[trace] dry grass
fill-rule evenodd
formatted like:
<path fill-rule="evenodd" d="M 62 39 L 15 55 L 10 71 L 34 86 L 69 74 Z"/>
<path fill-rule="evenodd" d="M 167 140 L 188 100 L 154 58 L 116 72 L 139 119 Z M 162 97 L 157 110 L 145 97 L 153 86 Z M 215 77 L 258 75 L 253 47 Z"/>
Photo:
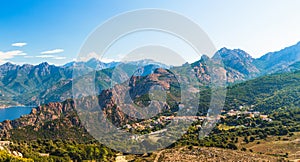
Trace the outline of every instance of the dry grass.
<path fill-rule="evenodd" d="M 273 155 L 281 157 L 283 157 L 287 156 L 289 160 L 291 160 L 300 159 L 300 132 L 296 132 L 292 137 L 287 136 L 283 136 L 279 138 L 277 137 L 269 137 L 265 140 L 256 140 L 253 142 L 246 144 L 240 144 L 239 148 L 240 147 L 244 147 L 250 150 L 250 149 L 257 153 L 262 153 L 268 155 Z M 259 141 L 259 144 L 256 143 Z"/>
<path fill-rule="evenodd" d="M 228 161 L 232 162 L 245 161 L 268 161 L 273 162 L 280 161 L 284 161 L 284 158 L 261 154 L 255 153 L 246 152 L 234 150 L 225 149 L 208 147 L 198 147 L 194 146 L 192 147 L 184 147 L 168 149 L 156 152 L 149 156 L 147 156 L 127 155 L 126 158 L 129 161 L 139 161 L 170 162 L 174 161 L 187 162 L 199 162 L 199 161 L 203 162 L 207 161 L 212 162 L 223 162 Z"/>

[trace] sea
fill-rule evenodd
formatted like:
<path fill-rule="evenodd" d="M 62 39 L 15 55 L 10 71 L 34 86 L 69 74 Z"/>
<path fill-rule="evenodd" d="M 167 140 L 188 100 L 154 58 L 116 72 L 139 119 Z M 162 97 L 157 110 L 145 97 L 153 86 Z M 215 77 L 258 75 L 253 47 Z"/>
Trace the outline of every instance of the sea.
<path fill-rule="evenodd" d="M 23 115 L 25 115 L 30 114 L 30 113 L 32 109 L 32 107 L 27 107 L 19 106 L 15 106 L 17 107 L 12 107 L 1 109 L 0 110 L 0 122 L 4 121 L 5 120 L 13 120 L 19 118 Z"/>

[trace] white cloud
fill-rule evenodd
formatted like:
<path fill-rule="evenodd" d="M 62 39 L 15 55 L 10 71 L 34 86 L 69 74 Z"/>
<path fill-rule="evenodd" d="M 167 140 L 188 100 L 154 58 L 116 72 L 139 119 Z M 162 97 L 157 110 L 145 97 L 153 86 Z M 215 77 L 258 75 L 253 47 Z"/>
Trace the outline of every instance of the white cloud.
<path fill-rule="evenodd" d="M 114 62 L 118 62 L 119 60 L 108 58 L 101 58 L 100 61 L 106 63 Z"/>
<path fill-rule="evenodd" d="M 16 56 L 27 56 L 27 53 L 21 53 Z"/>
<path fill-rule="evenodd" d="M 39 58 L 54 58 L 56 56 L 50 55 L 40 55 L 35 57 Z"/>
<path fill-rule="evenodd" d="M 47 54 L 45 55 L 51 54 L 55 54 L 64 52 L 64 50 L 62 49 L 53 49 L 55 50 L 44 51 L 40 53 L 43 54 Z"/>
<path fill-rule="evenodd" d="M 54 57 L 53 59 L 59 60 L 63 60 L 67 58 L 65 57 Z"/>
<path fill-rule="evenodd" d="M 48 55 L 39 55 L 35 57 L 40 58 L 44 58 L 45 59 L 46 58 L 58 60 L 63 60 L 67 58 L 65 57 L 60 56 Z"/>
<path fill-rule="evenodd" d="M 0 62 L 1 64 L 4 63 L 8 61 L 16 56 L 23 56 L 28 55 L 22 51 L 18 50 L 14 50 L 12 51 L 8 51 L 6 52 L 0 51 Z"/>
<path fill-rule="evenodd" d="M 34 58 L 34 56 L 30 56 L 26 55 L 26 56 L 23 57 L 25 58 Z"/>
<path fill-rule="evenodd" d="M 123 60 L 125 55 L 121 54 L 119 54 L 113 57 L 104 57 L 99 60 L 102 62 L 108 63 L 113 62 L 118 62 L 125 61 Z"/>
<path fill-rule="evenodd" d="M 14 43 L 10 46 L 18 47 L 22 47 L 27 45 L 27 43 L 23 42 L 17 42 L 19 43 Z"/>
<path fill-rule="evenodd" d="M 100 55 L 99 55 L 95 52 L 91 52 L 85 56 L 80 56 L 82 57 L 77 58 L 77 61 L 81 61 L 85 62 L 88 61 L 93 58 L 97 58 L 98 59 Z"/>
<path fill-rule="evenodd" d="M 24 54 L 22 53 L 24 52 L 19 50 L 15 50 L 13 51 L 9 51 L 2 53 L 9 56 L 16 56 Z"/>
<path fill-rule="evenodd" d="M 123 59 L 121 58 L 125 57 L 121 54 L 117 55 L 115 58 L 109 57 L 101 57 L 103 58 L 99 57 L 102 55 L 100 55 L 95 52 L 91 52 L 85 56 L 78 57 L 76 60 L 77 61 L 84 61 L 84 62 L 88 61 L 93 58 L 99 59 L 102 62 L 108 63 L 111 62 L 117 62 L 121 60 Z"/>

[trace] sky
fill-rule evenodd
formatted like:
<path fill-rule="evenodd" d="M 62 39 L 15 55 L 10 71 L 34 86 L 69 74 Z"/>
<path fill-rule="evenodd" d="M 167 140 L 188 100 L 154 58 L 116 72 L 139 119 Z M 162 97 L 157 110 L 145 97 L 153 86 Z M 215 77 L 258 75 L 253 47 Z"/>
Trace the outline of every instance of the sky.
<path fill-rule="evenodd" d="M 300 41 L 300 1 L 294 0 L 243 0 L 239 1 L 233 0 L 214 0 L 210 1 L 194 0 L 188 0 L 184 1 L 178 0 L 152 0 L 150 1 L 142 0 L 50 0 L 46 1 L 38 0 L 0 0 L 0 64 L 7 62 L 11 62 L 19 64 L 29 63 L 32 64 L 38 64 L 46 61 L 53 64 L 62 65 L 76 59 L 79 52 L 84 43 L 92 32 L 109 19 L 122 13 L 134 10 L 150 8 L 164 9 L 178 13 L 185 16 L 198 24 L 209 37 L 217 49 L 224 47 L 232 49 L 238 48 L 246 51 L 255 58 L 257 58 L 269 52 L 277 51 L 285 47 L 293 45 Z M 185 50 L 185 45 L 176 43 L 175 39 L 160 33 L 146 32 L 134 34 L 122 39 L 108 50 L 106 61 L 119 60 L 124 55 L 135 48 L 140 47 L 146 44 L 161 44 L 160 41 L 167 42 L 165 45 L 182 53 L 190 63 L 200 58 L 189 54 L 189 49 Z"/>

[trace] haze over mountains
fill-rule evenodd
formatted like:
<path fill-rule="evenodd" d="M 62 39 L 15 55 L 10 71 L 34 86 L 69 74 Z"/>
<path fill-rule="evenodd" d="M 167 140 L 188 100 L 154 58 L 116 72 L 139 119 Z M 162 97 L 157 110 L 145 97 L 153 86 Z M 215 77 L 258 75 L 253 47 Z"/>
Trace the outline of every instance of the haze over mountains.
<path fill-rule="evenodd" d="M 55 102 L 42 105 L 33 109 L 31 113 L 13 121 L 5 121 L 0 124 L 0 138 L 8 138 L 30 140 L 38 138 L 64 139 L 87 140 L 87 139 L 91 140 L 92 138 L 86 131 L 81 122 L 76 111 L 74 100 L 69 99 L 62 102 Z M 287 107 L 292 108 L 299 106 L 300 102 L 298 97 L 300 88 L 299 84 L 300 78 L 300 71 L 289 73 L 281 73 L 259 77 L 254 79 L 228 86 L 226 101 L 224 107 L 224 111 L 239 110 L 241 105 L 245 107 L 250 107 L 257 111 L 265 113 L 270 113 Z M 116 106 L 115 102 L 117 99 L 112 94 L 112 90 L 104 90 L 98 97 L 99 105 L 107 118 L 118 127 L 130 122 L 136 122 L 137 119 L 127 115 L 122 111 L 122 106 Z M 171 91 L 174 80 L 169 80 L 167 79 L 157 83 L 157 78 L 169 75 L 168 70 L 158 69 L 151 74 L 145 77 L 141 77 L 137 76 L 132 78 L 131 83 L 133 87 L 132 95 L 140 96 L 148 91 L 150 86 L 157 85 L 165 86 L 164 87 L 167 91 Z M 204 89 L 201 94 L 200 105 L 202 110 L 207 110 L 210 101 L 209 93 Z M 92 108 L 88 98 L 78 98 L 79 102 L 88 108 Z M 174 112 L 176 110 L 170 106 L 166 105 L 163 107 L 168 111 Z M 148 98 L 141 98 L 141 100 L 138 99 L 136 104 L 141 105 Z M 170 93 L 175 102 L 176 100 L 176 93 Z M 117 89 L 121 89 L 124 87 L 120 85 L 115 88 Z M 134 110 L 135 106 L 130 108 Z M 27 131 L 29 130 L 36 130 L 34 131 Z"/>
<path fill-rule="evenodd" d="M 7 63 L 0 66 L 0 101 L 2 107 L 18 105 L 31 105 L 35 106 L 29 115 L 24 115 L 17 119 L 0 122 L 0 139 L 19 142 L 26 141 L 25 145 L 21 144 L 16 149 L 27 157 L 36 158 L 26 154 L 27 144 L 38 143 L 33 149 L 39 159 L 38 152 L 49 153 L 51 159 L 68 156 L 72 159 L 93 159 L 85 156 L 85 152 L 78 151 L 74 152 L 74 147 L 70 150 L 62 150 L 61 142 L 68 143 L 68 148 L 71 143 L 84 145 L 94 143 L 98 137 L 92 132 L 98 132 L 101 136 L 110 141 L 118 148 L 125 148 L 130 151 L 139 150 L 146 148 L 156 148 L 155 139 L 170 136 L 177 127 L 169 129 L 169 120 L 176 121 L 182 116 L 178 115 L 182 103 L 181 92 L 184 88 L 188 89 L 188 104 L 183 104 L 188 113 L 191 109 L 191 105 L 197 105 L 198 111 L 191 115 L 185 114 L 184 118 L 194 122 L 187 130 L 185 134 L 176 136 L 181 138 L 170 147 L 155 153 L 157 159 L 169 159 L 168 152 L 180 147 L 180 151 L 176 156 L 172 153 L 170 157 L 180 159 L 188 154 L 189 159 L 195 159 L 189 156 L 200 150 L 202 156 L 197 155 L 198 158 L 218 158 L 237 159 L 236 153 L 248 161 L 262 159 L 267 161 L 287 158 L 292 159 L 298 150 L 296 140 L 299 136 L 300 102 L 299 98 L 300 64 L 298 60 L 300 48 L 298 44 L 274 53 L 269 53 L 261 58 L 255 59 L 245 52 L 239 49 L 232 50 L 225 48 L 220 49 L 211 59 L 203 55 L 199 61 L 177 67 L 171 67 L 148 60 L 143 60 L 126 64 L 121 62 L 103 63 L 95 59 L 78 63 L 72 62 L 62 66 L 56 66 L 43 63 L 35 66 L 31 65 L 16 65 Z M 226 83 L 227 91 L 224 106 L 215 118 L 220 120 L 207 138 L 199 139 L 200 128 L 205 129 L 205 119 L 213 119 L 208 113 L 216 113 L 217 109 L 210 109 L 213 81 L 216 76 Z M 130 136 L 125 139 L 117 133 L 106 132 L 112 123 L 117 129 L 139 135 L 147 134 L 140 145 L 129 146 L 133 141 L 138 142 Z M 165 102 L 153 104 L 153 108 L 146 107 L 154 100 L 150 94 L 153 87 L 163 88 L 165 95 Z M 72 87 L 77 86 L 89 92 L 93 87 L 96 91 L 96 95 L 91 95 L 73 96 Z M 200 87 L 189 79 L 190 74 L 195 74 L 200 83 Z M 129 103 L 124 99 L 128 91 L 130 96 L 135 105 Z M 117 83 L 112 85 L 112 77 L 117 71 Z M 199 91 L 199 102 L 194 102 L 193 97 Z M 209 157 L 212 150 L 217 150 L 218 156 Z M 74 77 L 73 72 L 83 73 L 83 77 Z M 57 143 L 59 148 L 48 147 L 48 140 L 50 145 Z M 202 155 L 205 149 L 210 150 L 208 155 Z M 87 85 L 91 81 L 95 82 L 95 87 Z M 183 85 L 181 81 L 186 81 L 190 86 Z M 110 150 L 113 159 L 116 153 Z M 186 75 L 175 76 L 178 72 Z M 102 113 L 103 117 L 98 118 L 98 113 Z M 151 118 L 147 118 L 149 114 L 155 114 Z M 269 141 L 272 147 L 266 147 Z M 155 156 L 144 157 L 140 158 L 154 158 Z M 224 66 L 219 64 L 221 59 Z M 212 75 L 211 71 L 218 73 Z M 247 148 L 252 153 L 246 152 Z M 287 148 L 284 152 L 281 148 Z M 266 150 L 263 154 L 260 150 Z"/>
<path fill-rule="evenodd" d="M 0 66 L 0 107 L 5 107 L 17 105 L 35 105 L 52 102 L 62 101 L 72 97 L 72 74 L 74 65 L 85 70 L 98 70 L 104 72 L 99 76 L 103 77 L 104 74 L 109 77 L 113 68 L 121 64 L 120 62 L 103 63 L 96 59 L 92 59 L 86 62 L 71 62 L 62 66 L 49 65 L 48 63 L 42 63 L 36 66 L 27 64 L 21 66 L 9 63 L 4 64 Z M 299 60 L 300 56 L 300 42 L 297 44 L 276 52 L 271 52 L 257 59 L 252 58 L 249 54 L 242 50 L 238 49 L 230 50 L 232 49 L 223 48 L 216 52 L 213 58 L 209 58 L 205 55 L 198 61 L 191 64 L 192 68 L 196 71 L 198 78 L 202 81 L 209 81 L 210 79 L 209 68 L 205 61 L 210 60 L 216 63 L 218 59 L 221 59 L 224 65 L 223 69 L 227 76 L 226 83 L 233 83 L 250 79 L 267 74 L 278 73 L 300 70 L 300 64 Z M 161 64 L 154 66 L 146 66 L 142 68 L 141 75 L 146 75 L 153 72 L 157 67 L 170 68 Z M 131 64 L 141 66 L 149 64 L 150 63 L 141 61 L 139 62 L 134 62 Z"/>
<path fill-rule="evenodd" d="M 250 108 L 254 112 L 258 111 L 263 114 L 270 114 L 275 113 L 278 117 L 271 116 L 276 121 L 270 122 L 259 119 L 242 118 L 238 119 L 233 116 L 232 120 L 235 126 L 240 126 L 242 122 L 248 121 L 252 123 L 251 126 L 243 124 L 250 128 L 235 129 L 238 131 L 254 128 L 256 132 L 259 128 L 264 132 L 275 128 L 279 130 L 284 130 L 282 126 L 277 127 L 278 124 L 283 123 L 287 124 L 290 131 L 296 132 L 300 130 L 299 124 L 297 125 L 300 115 L 298 110 L 293 115 L 285 114 L 277 115 L 281 111 L 289 113 L 299 108 L 299 89 L 300 71 L 295 72 L 279 73 L 270 75 L 262 76 L 240 83 L 228 86 L 226 100 L 224 107 L 225 114 L 232 110 L 237 111 L 241 110 L 241 106 L 247 110 Z M 8 120 L 0 123 L 0 138 L 7 139 L 31 141 L 36 139 L 67 140 L 74 140 L 78 142 L 86 142 L 94 139 L 87 131 L 87 126 L 82 123 L 79 116 L 80 112 L 78 108 L 82 106 L 88 110 L 95 110 L 89 101 L 89 97 L 83 98 L 76 99 L 69 99 L 62 102 L 55 102 L 41 105 L 33 109 L 29 115 L 25 115 L 18 119 L 10 121 Z M 176 80 L 166 79 L 159 81 L 158 78 L 171 78 L 166 76 L 171 74 L 166 70 L 160 68 L 155 70 L 146 76 L 136 76 L 131 78 L 130 83 L 133 87 L 131 95 L 138 96 L 135 104 L 147 104 L 148 98 L 142 95 L 148 92 L 150 86 L 156 85 L 164 87 L 169 93 L 167 98 L 171 101 L 174 99 L 175 103 L 170 102 L 163 107 L 166 114 L 176 113 L 176 103 L 179 99 L 176 99 L 176 90 L 174 91 Z M 117 127 L 122 128 L 129 123 L 135 123 L 139 121 L 136 118 L 132 117 L 135 107 L 130 107 L 131 112 L 123 113 L 124 108 L 123 105 L 116 105 L 117 98 L 112 95 L 112 89 L 103 90 L 101 94 L 96 97 L 99 102 L 97 109 L 100 107 L 105 117 Z M 204 116 L 205 112 L 210 104 L 210 96 L 209 89 L 203 88 L 200 92 L 200 99 L 198 116 Z M 105 81 L 99 84 L 105 86 L 101 89 L 106 89 L 105 85 L 113 69 L 104 69 L 96 73 L 96 76 Z M 204 56 L 201 60 L 192 65 L 197 72 L 209 67 L 205 67 L 205 60 L 209 59 Z M 69 90 L 70 86 L 65 86 L 63 90 L 58 87 L 55 93 L 60 92 L 63 94 Z M 123 86 L 119 84 L 114 90 L 122 90 Z M 199 139 L 197 133 L 190 133 L 197 136 L 189 139 Z M 263 127 L 262 123 L 269 124 L 268 128 Z M 78 105 L 78 101 L 74 104 L 77 99 L 84 105 Z M 209 76 L 199 75 L 200 79 Z M 89 114 L 92 119 L 98 119 Z M 48 91 L 50 95 L 55 92 Z M 241 120 L 235 124 L 235 120 Z M 281 117 L 285 119 L 281 122 Z M 114 138 L 119 137 L 116 134 Z M 221 130 L 216 132 L 222 133 Z M 276 134 L 268 134 L 270 136 Z M 254 140 L 258 140 L 257 136 Z M 185 69 L 183 65 L 183 68 L 179 70 Z M 253 135 L 258 133 L 251 133 Z M 197 130 L 195 126 L 194 130 Z"/>

